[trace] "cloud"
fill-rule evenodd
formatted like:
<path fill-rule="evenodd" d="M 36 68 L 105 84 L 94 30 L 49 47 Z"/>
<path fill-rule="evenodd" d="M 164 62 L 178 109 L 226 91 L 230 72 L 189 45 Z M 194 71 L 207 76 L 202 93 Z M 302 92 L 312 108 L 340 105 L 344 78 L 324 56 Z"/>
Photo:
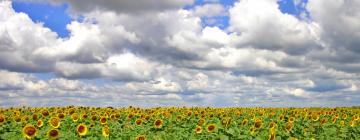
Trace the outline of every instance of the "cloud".
<path fill-rule="evenodd" d="M 172 1 L 166 0 L 140 0 L 136 1 L 112 0 L 104 1 L 90 0 L 92 1 L 84 0 L 79 0 L 75 1 L 69 0 L 52 0 L 52 2 L 59 3 L 65 3 L 69 4 L 70 8 L 71 11 L 76 12 L 90 12 L 94 9 L 104 10 L 108 10 L 123 13 L 128 13 L 149 12 L 155 12 L 173 9 L 177 9 L 180 8 L 185 5 L 189 5 L 193 3 L 195 1 L 191 0 L 170 0 Z"/>
<path fill-rule="evenodd" d="M 304 54 L 308 52 L 313 49 L 315 49 L 319 46 L 316 41 L 316 35 L 315 31 L 317 27 L 314 23 L 309 23 L 302 21 L 291 15 L 287 14 L 281 12 L 279 8 L 276 0 L 260 0 L 258 1 L 244 0 L 236 3 L 230 10 L 230 25 L 229 30 L 236 32 L 240 37 L 235 41 L 238 47 L 251 45 L 250 46 L 256 48 L 271 50 L 280 50 L 293 55 L 297 55 Z"/>
<path fill-rule="evenodd" d="M 37 106 L 52 105 L 66 105 L 71 104 L 97 106 L 125 106 L 129 105 L 142 106 L 264 106 L 338 106 L 359 104 L 360 65 L 357 47 L 359 10 L 355 1 L 335 1 L 309 0 L 303 12 L 309 14 L 307 18 L 299 17 L 281 12 L 277 0 L 238 1 L 229 8 L 216 1 L 209 1 L 183 9 L 185 5 L 192 4 L 193 0 L 183 1 L 159 1 L 155 4 L 150 1 L 93 1 L 85 3 L 81 1 L 54 0 L 55 3 L 68 3 L 72 16 L 81 15 L 81 20 L 72 21 L 66 28 L 70 33 L 68 37 L 62 38 L 39 22 L 33 22 L 26 13 L 15 12 L 10 1 L 0 1 L 0 98 L 0 106 L 29 105 Z M 229 18 L 229 25 L 224 27 L 213 24 L 208 24 L 207 20 L 216 17 Z M 55 74 L 49 78 L 41 78 L 43 73 Z"/>
<path fill-rule="evenodd" d="M 200 6 L 196 6 L 194 9 L 194 14 L 200 16 L 206 17 L 223 16 L 227 14 L 227 12 L 224 6 L 220 4 L 214 3 L 208 3 L 210 4 L 205 4 Z"/>
<path fill-rule="evenodd" d="M 360 2 L 355 0 L 344 0 L 334 1 L 330 2 L 321 0 L 317 1 L 313 0 L 308 2 L 306 8 L 309 12 L 311 17 L 315 22 L 319 24 L 320 29 L 319 30 L 320 37 L 323 45 L 323 49 L 319 51 L 319 53 L 310 55 L 312 58 L 317 59 L 321 61 L 326 65 L 330 67 L 345 71 L 359 73 L 357 65 L 360 59 L 359 55 L 360 51 L 359 47 L 360 43 L 359 39 L 356 39 L 360 37 L 360 26 L 359 22 L 360 16 L 360 7 L 359 9 Z"/>

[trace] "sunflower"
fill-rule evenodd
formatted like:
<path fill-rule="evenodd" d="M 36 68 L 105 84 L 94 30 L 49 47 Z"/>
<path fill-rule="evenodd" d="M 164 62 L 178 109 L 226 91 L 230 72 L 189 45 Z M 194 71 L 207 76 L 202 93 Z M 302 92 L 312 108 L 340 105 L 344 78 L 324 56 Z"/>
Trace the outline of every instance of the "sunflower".
<path fill-rule="evenodd" d="M 262 124 L 262 120 L 261 119 L 257 119 L 254 124 L 254 127 L 258 129 L 259 128 L 261 128 Z"/>
<path fill-rule="evenodd" d="M 207 131 L 210 133 L 216 130 L 216 125 L 214 124 L 210 124 L 208 125 L 207 126 Z"/>
<path fill-rule="evenodd" d="M 284 115 L 280 115 L 279 117 L 279 121 L 283 121 L 284 119 Z"/>
<path fill-rule="evenodd" d="M 21 117 L 19 116 L 15 116 L 14 119 L 15 122 L 20 122 L 21 121 Z"/>
<path fill-rule="evenodd" d="M 296 120 L 295 119 L 294 117 L 290 117 L 288 121 L 288 122 L 292 123 Z"/>
<path fill-rule="evenodd" d="M 201 126 L 197 126 L 195 129 L 195 133 L 198 134 L 202 133 L 202 127 Z"/>
<path fill-rule="evenodd" d="M 136 140 L 146 140 L 146 137 L 143 135 L 138 135 L 136 138 Z"/>
<path fill-rule="evenodd" d="M 72 112 L 71 117 L 73 121 L 73 122 L 77 122 L 79 118 L 78 114 L 74 113 L 73 114 Z"/>
<path fill-rule="evenodd" d="M 97 120 L 97 116 L 96 115 L 92 115 L 91 118 L 92 121 L 96 121 Z"/>
<path fill-rule="evenodd" d="M 103 115 L 100 119 L 100 124 L 103 124 L 101 125 L 107 124 L 107 118 L 104 116 Z"/>
<path fill-rule="evenodd" d="M 38 114 L 33 114 L 32 119 L 35 121 L 37 121 L 39 118 Z"/>
<path fill-rule="evenodd" d="M 47 137 L 50 139 L 58 139 L 60 137 L 60 133 L 59 130 L 55 129 L 50 129 L 47 133 Z"/>
<path fill-rule="evenodd" d="M 137 119 L 135 122 L 136 125 L 141 125 L 142 123 L 142 119 Z"/>
<path fill-rule="evenodd" d="M 160 119 L 158 119 L 154 122 L 155 128 L 161 128 L 163 124 L 163 121 Z"/>
<path fill-rule="evenodd" d="M 4 123 L 6 120 L 5 116 L 4 115 L 0 115 L 0 124 Z"/>
<path fill-rule="evenodd" d="M 102 129 L 102 134 L 104 137 L 108 137 L 110 133 L 110 128 L 108 126 L 104 126 Z"/>
<path fill-rule="evenodd" d="M 59 116 L 57 117 L 61 119 L 65 118 L 65 114 L 64 113 L 60 113 L 56 116 Z"/>
<path fill-rule="evenodd" d="M 81 136 L 82 136 L 86 135 L 88 130 L 86 125 L 82 124 L 80 124 L 76 127 L 78 128 L 76 129 L 78 134 Z"/>
<path fill-rule="evenodd" d="M 268 140 L 275 140 L 276 136 L 277 135 L 273 132 L 271 132 L 268 137 Z"/>
<path fill-rule="evenodd" d="M 343 114 L 342 117 L 345 121 L 347 118 L 347 114 Z"/>
<path fill-rule="evenodd" d="M 201 126 L 205 123 L 205 119 L 201 118 L 198 122 L 198 125 Z"/>
<path fill-rule="evenodd" d="M 255 127 L 251 127 L 249 130 L 252 136 L 255 132 L 256 130 L 256 128 Z"/>
<path fill-rule="evenodd" d="M 49 113 L 47 109 L 44 110 L 40 113 L 45 117 L 46 117 L 50 114 Z"/>
<path fill-rule="evenodd" d="M 319 119 L 319 115 L 315 114 L 314 113 L 311 117 L 313 121 L 318 121 Z"/>
<path fill-rule="evenodd" d="M 340 122 L 340 126 L 345 126 L 345 121 L 341 120 Z"/>
<path fill-rule="evenodd" d="M 37 126 L 40 127 L 44 126 L 43 125 L 43 121 L 42 120 L 38 120 L 37 122 Z"/>
<path fill-rule="evenodd" d="M 349 125 L 352 127 L 356 126 L 355 125 L 355 120 L 354 122 L 353 120 L 349 122 Z"/>
<path fill-rule="evenodd" d="M 84 114 L 81 114 L 81 118 L 83 119 L 87 119 L 88 115 L 86 113 L 82 113 Z"/>
<path fill-rule="evenodd" d="M 270 128 L 268 129 L 272 129 L 275 128 L 276 124 L 276 123 L 272 121 L 273 122 L 270 122 L 268 127 Z"/>
<path fill-rule="evenodd" d="M 332 123 L 336 123 L 337 119 L 338 118 L 334 117 L 333 116 Z"/>
<path fill-rule="evenodd" d="M 327 118 L 323 118 L 323 120 L 322 118 L 320 122 L 322 126 L 323 125 L 326 123 L 327 123 Z"/>
<path fill-rule="evenodd" d="M 244 119 L 241 124 L 244 126 L 248 123 L 248 119 Z"/>
<path fill-rule="evenodd" d="M 285 125 L 285 130 L 289 132 L 291 131 L 293 127 L 293 123 L 287 122 Z"/>
<path fill-rule="evenodd" d="M 25 137 L 25 138 L 30 139 L 31 139 L 36 136 L 37 133 L 37 129 L 32 125 L 27 125 L 23 128 L 22 132 Z"/>
<path fill-rule="evenodd" d="M 56 117 L 53 117 L 49 119 L 49 123 L 51 127 L 52 126 L 54 128 L 58 128 L 60 125 L 60 118 Z"/>

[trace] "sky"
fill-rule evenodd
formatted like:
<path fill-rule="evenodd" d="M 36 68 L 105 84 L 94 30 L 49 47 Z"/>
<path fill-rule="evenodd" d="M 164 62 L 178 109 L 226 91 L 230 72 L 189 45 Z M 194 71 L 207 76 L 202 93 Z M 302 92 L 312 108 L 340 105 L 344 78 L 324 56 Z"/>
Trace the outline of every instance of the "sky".
<path fill-rule="evenodd" d="M 69 105 L 122 107 L 127 106 L 151 107 L 162 106 L 199 106 L 222 107 L 327 107 L 360 105 L 360 1 L 356 0 L 135 0 L 109 0 L 105 1 L 91 0 L 0 0 L 0 107 L 21 106 L 65 106 Z"/>

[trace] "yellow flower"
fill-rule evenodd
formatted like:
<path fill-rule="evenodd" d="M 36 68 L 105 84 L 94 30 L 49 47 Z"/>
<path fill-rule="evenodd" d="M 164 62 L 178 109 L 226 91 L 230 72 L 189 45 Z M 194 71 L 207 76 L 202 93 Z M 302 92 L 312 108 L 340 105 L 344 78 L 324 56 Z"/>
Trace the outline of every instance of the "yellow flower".
<path fill-rule="evenodd" d="M 76 113 L 72 113 L 71 117 L 73 121 L 73 122 L 77 122 L 79 118 L 78 114 Z"/>
<path fill-rule="evenodd" d="M 323 125 L 326 123 L 327 123 L 327 118 L 323 118 L 323 120 L 322 118 L 320 122 L 322 126 Z"/>
<path fill-rule="evenodd" d="M 214 124 L 209 124 L 207 127 L 207 131 L 210 133 L 216 130 L 216 125 Z"/>
<path fill-rule="evenodd" d="M 296 120 L 295 119 L 294 117 L 290 117 L 288 121 L 292 123 Z"/>
<path fill-rule="evenodd" d="M 271 132 L 268 137 L 268 140 L 275 140 L 276 136 L 275 132 Z"/>
<path fill-rule="evenodd" d="M 58 139 L 60 137 L 60 133 L 59 130 L 55 129 L 50 129 L 47 133 L 47 137 L 50 139 Z"/>
<path fill-rule="evenodd" d="M 108 137 L 110 133 L 110 128 L 108 126 L 104 126 L 102 129 L 102 134 L 104 137 Z"/>
<path fill-rule="evenodd" d="M 355 126 L 355 121 L 350 121 L 349 124 L 352 128 L 353 127 Z"/>
<path fill-rule="evenodd" d="M 202 127 L 201 126 L 197 126 L 195 129 L 195 133 L 198 134 L 202 133 Z"/>
<path fill-rule="evenodd" d="M 155 128 L 161 128 L 163 124 L 163 121 L 161 119 L 157 119 L 154 123 Z"/>
<path fill-rule="evenodd" d="M 81 136 L 82 136 L 86 135 L 88 130 L 86 125 L 82 124 L 80 124 L 76 127 L 78 128 L 76 129 L 78 134 Z"/>
<path fill-rule="evenodd" d="M 100 122 L 102 125 L 107 124 L 107 118 L 104 116 L 103 115 L 100 119 Z"/>
<path fill-rule="evenodd" d="M 285 130 L 289 132 L 290 131 L 291 131 L 293 127 L 293 123 L 287 122 L 285 125 Z"/>
<path fill-rule="evenodd" d="M 140 135 L 136 137 L 136 140 L 146 140 L 146 137 L 144 135 Z"/>
<path fill-rule="evenodd" d="M 340 126 L 345 126 L 345 121 L 341 120 L 340 122 Z"/>
<path fill-rule="evenodd" d="M 198 122 L 198 125 L 201 126 L 205 123 L 205 119 L 201 118 Z"/>
<path fill-rule="evenodd" d="M 27 125 L 23 128 L 22 132 L 25 137 L 25 138 L 30 139 L 31 139 L 36 136 L 37 133 L 37 129 L 32 125 Z"/>
<path fill-rule="evenodd" d="M 4 123 L 6 121 L 6 117 L 5 116 L 0 114 L 0 124 Z"/>
<path fill-rule="evenodd" d="M 248 123 L 248 119 L 244 119 L 241 124 L 244 126 Z"/>
<path fill-rule="evenodd" d="M 42 120 L 38 120 L 37 122 L 37 126 L 40 127 L 44 126 L 43 125 L 43 121 Z"/>
<path fill-rule="evenodd" d="M 49 119 L 49 123 L 51 127 L 52 126 L 54 128 L 58 128 L 60 125 L 60 118 L 56 117 L 53 117 Z"/>
<path fill-rule="evenodd" d="M 261 128 L 262 124 L 262 120 L 261 119 L 257 119 L 254 124 L 254 127 L 258 129 L 259 128 Z"/>
<path fill-rule="evenodd" d="M 136 125 L 141 125 L 142 123 L 142 119 L 137 119 L 135 122 Z"/>
<path fill-rule="evenodd" d="M 256 128 L 255 127 L 251 127 L 249 130 L 252 136 L 255 132 L 256 130 Z"/>

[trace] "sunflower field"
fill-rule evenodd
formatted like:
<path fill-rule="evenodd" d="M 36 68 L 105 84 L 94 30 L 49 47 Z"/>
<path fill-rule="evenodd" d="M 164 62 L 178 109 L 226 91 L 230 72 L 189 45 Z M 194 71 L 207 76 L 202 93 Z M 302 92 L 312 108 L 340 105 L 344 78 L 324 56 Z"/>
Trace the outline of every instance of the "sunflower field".
<path fill-rule="evenodd" d="M 206 108 L 192 107 L 194 108 L 180 107 L 136 108 L 131 106 L 127 108 L 114 108 L 110 107 L 106 108 L 84 107 L 70 106 L 66 107 L 30 108 L 29 107 L 13 108 L 0 108 L 0 140 L 39 139 L 82 139 L 143 140 L 203 140 L 229 140 L 289 140 L 331 140 L 339 139 L 352 140 L 360 139 L 360 108 Z"/>

